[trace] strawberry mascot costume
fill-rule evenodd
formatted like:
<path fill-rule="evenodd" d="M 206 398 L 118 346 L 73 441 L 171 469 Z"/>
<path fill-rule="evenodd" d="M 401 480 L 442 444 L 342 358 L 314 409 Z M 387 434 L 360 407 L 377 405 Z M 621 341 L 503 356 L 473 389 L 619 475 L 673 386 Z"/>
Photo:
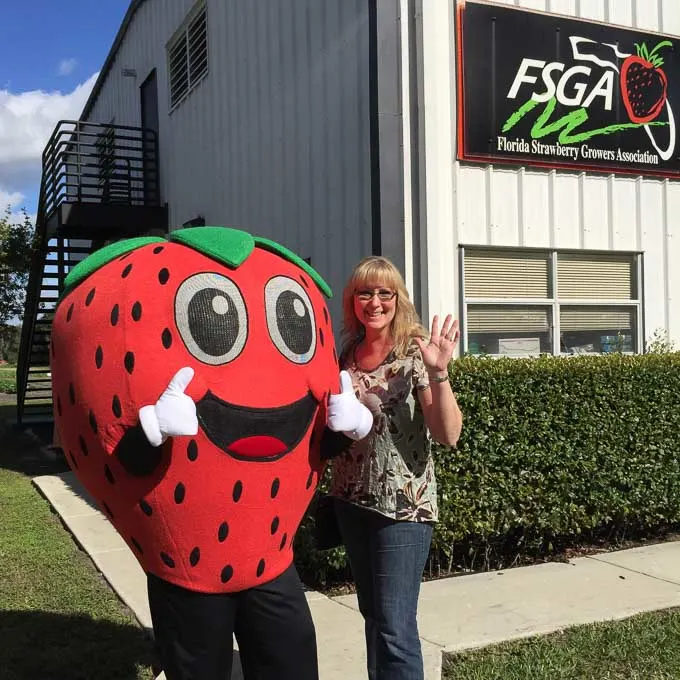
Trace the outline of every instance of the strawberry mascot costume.
<path fill-rule="evenodd" d="M 351 440 L 367 435 L 373 416 L 356 399 L 344 375 L 340 381 L 331 323 L 324 299 L 332 292 L 315 270 L 280 244 L 223 226 L 176 230 L 166 238 L 142 237 L 116 242 L 93 253 L 70 272 L 53 321 L 51 355 L 56 423 L 71 467 L 137 557 L 148 578 L 148 592 L 156 643 L 168 680 L 228 679 L 232 662 L 232 633 L 236 635 L 245 677 L 261 680 L 317 680 L 316 641 L 310 613 L 293 562 L 292 540 L 323 471 L 324 460 Z"/>

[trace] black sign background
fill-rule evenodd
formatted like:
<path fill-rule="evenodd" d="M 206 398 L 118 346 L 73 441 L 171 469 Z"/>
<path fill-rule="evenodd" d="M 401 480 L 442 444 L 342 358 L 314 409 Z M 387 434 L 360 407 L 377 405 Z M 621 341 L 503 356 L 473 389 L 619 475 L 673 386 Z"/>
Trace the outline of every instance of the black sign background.
<path fill-rule="evenodd" d="M 680 129 L 670 159 L 663 160 L 643 127 L 621 130 L 612 134 L 598 135 L 574 144 L 564 144 L 553 154 L 560 132 L 556 131 L 539 139 L 532 139 L 532 128 L 546 107 L 545 103 L 538 104 L 507 132 L 501 131 L 509 118 L 536 93 L 545 92 L 540 68 L 532 68 L 527 74 L 537 78 L 535 84 L 523 83 L 514 99 L 506 98 L 524 58 L 564 63 L 564 71 L 575 65 L 592 68 L 590 76 L 576 75 L 564 91 L 571 96 L 576 83 L 586 83 L 585 99 L 601 78 L 607 68 L 593 63 L 574 60 L 570 36 L 577 36 L 595 41 L 598 45 L 586 45 L 583 49 L 589 54 L 614 62 L 620 70 L 625 59 L 616 56 L 606 43 L 617 45 L 620 52 L 636 54 L 635 44 L 645 44 L 650 51 L 664 39 L 674 44 L 660 49 L 658 54 L 665 61 L 661 67 L 667 78 L 667 99 L 673 112 L 676 126 L 680 128 L 680 39 L 523 10 L 467 1 L 458 11 L 459 40 L 462 32 L 462 59 L 459 51 L 458 78 L 458 159 L 480 161 L 498 160 L 523 165 L 535 165 L 669 176 L 680 175 Z M 587 119 L 574 129 L 572 135 L 620 124 L 630 124 L 631 120 L 624 104 L 618 73 L 614 73 L 612 111 L 606 111 L 603 97 L 597 97 L 587 109 Z M 670 147 L 670 119 L 665 105 L 650 128 L 662 152 Z M 547 124 L 552 123 L 581 107 L 557 104 Z M 579 147 L 578 157 L 565 151 L 566 147 Z M 552 78 L 557 82 L 563 73 L 555 71 Z M 533 140 L 548 147 L 532 146 Z M 500 142 L 500 136 L 511 144 Z"/>

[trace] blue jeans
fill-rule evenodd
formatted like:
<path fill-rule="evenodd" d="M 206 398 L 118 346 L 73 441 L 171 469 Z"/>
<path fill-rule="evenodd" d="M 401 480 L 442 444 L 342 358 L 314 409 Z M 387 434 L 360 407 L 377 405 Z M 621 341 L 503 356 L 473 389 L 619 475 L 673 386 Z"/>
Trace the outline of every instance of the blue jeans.
<path fill-rule="evenodd" d="M 424 680 L 422 655 L 416 617 L 420 585 L 431 542 L 432 528 L 431 524 L 392 520 L 376 512 L 336 499 L 335 506 L 340 529 L 347 551 L 357 591 L 359 607 L 365 621 L 368 680 Z"/>

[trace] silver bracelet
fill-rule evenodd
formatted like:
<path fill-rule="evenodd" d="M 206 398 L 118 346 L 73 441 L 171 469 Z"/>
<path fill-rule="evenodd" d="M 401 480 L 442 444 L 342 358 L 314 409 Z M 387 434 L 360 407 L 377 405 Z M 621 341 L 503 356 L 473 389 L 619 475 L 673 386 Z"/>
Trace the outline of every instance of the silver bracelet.
<path fill-rule="evenodd" d="M 440 383 L 449 382 L 449 378 L 447 374 L 446 376 L 434 377 L 436 376 L 428 376 L 429 378 L 429 382 Z"/>

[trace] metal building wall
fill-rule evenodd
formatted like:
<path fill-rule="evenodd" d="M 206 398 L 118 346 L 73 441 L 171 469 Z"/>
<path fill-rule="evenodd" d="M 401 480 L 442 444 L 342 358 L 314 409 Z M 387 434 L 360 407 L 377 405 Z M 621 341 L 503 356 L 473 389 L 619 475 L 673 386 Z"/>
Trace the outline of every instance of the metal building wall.
<path fill-rule="evenodd" d="M 501 166 L 462 164 L 455 161 L 455 66 L 454 0 L 422 0 L 424 118 L 426 169 L 426 205 L 421 217 L 427 224 L 427 278 L 429 313 L 459 309 L 459 290 L 456 246 L 463 244 L 643 251 L 644 257 L 645 334 L 648 339 L 657 328 L 667 329 L 674 340 L 680 341 L 680 238 L 680 182 L 676 181 L 524 168 L 510 169 Z M 497 0 L 505 4 L 564 14 L 680 36 L 680 3 L 676 0 Z"/>
<path fill-rule="evenodd" d="M 369 95 L 369 0 L 279 0 L 275 2 L 246 0 L 207 0 L 209 57 L 209 74 L 173 112 L 169 113 L 166 55 L 166 45 L 195 3 L 189 0 L 146 0 L 134 16 L 112 69 L 88 118 L 102 122 L 140 124 L 140 85 L 155 67 L 159 91 L 159 138 L 162 199 L 168 203 L 172 228 L 202 214 L 208 224 L 229 224 L 278 241 L 310 260 L 336 292 L 330 307 L 339 328 L 340 294 L 346 277 L 358 257 L 371 252 L 371 185 Z M 122 68 L 136 69 L 137 78 L 123 77 Z"/>

